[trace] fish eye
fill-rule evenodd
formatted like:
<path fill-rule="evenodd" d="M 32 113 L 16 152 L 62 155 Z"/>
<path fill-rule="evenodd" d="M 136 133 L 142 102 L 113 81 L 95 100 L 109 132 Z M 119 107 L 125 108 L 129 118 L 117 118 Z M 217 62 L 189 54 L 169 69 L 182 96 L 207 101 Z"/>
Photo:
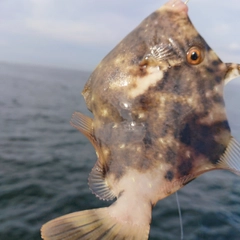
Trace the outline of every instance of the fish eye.
<path fill-rule="evenodd" d="M 199 47 L 193 46 L 195 47 L 192 47 L 188 50 L 187 55 L 187 59 L 188 63 L 192 64 L 190 65 L 195 65 L 199 64 L 203 61 L 204 55 L 202 49 Z"/>

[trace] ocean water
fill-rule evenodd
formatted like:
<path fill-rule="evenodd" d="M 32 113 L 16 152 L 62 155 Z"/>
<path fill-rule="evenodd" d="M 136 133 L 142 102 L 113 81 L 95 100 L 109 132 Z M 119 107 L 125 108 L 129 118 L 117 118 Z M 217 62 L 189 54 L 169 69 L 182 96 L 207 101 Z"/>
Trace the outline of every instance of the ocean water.
<path fill-rule="evenodd" d="M 80 111 L 90 115 L 86 108 L 85 103 L 80 93 L 90 73 L 72 70 L 57 69 L 0 63 L 0 70 L 0 207 L 0 240 L 35 240 L 40 239 L 40 229 L 42 224 L 51 219 L 71 212 L 93 208 L 108 206 L 109 202 L 100 201 L 89 190 L 87 182 L 88 175 L 96 160 L 95 151 L 87 139 L 76 130 L 70 126 L 69 121 L 74 111 Z M 203 175 L 186 186 L 178 193 L 182 211 L 184 235 L 185 240 L 240 240 L 240 177 L 226 171 L 214 171 Z M 178 212 L 175 194 L 158 203 L 153 210 L 153 220 L 151 226 L 150 239 L 155 240 L 159 239 L 164 240 L 180 239 L 180 229 Z M 240 142 L 240 79 L 232 82 L 226 87 L 225 96 L 227 111 L 233 134 Z"/>

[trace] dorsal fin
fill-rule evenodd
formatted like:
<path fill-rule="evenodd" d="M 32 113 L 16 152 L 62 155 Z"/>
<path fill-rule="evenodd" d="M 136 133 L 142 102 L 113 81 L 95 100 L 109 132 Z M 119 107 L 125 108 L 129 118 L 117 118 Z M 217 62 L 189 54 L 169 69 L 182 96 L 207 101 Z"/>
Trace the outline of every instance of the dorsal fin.
<path fill-rule="evenodd" d="M 234 137 L 232 137 L 225 152 L 220 159 L 218 164 L 220 168 L 227 169 L 235 173 L 235 174 L 240 175 L 240 145 Z"/>
<path fill-rule="evenodd" d="M 105 178 L 106 173 L 106 169 L 103 166 L 103 159 L 101 149 L 94 135 L 93 120 L 90 118 L 79 112 L 75 112 L 72 116 L 70 123 L 71 125 L 77 129 L 87 137 L 95 148 L 98 159 L 97 162 L 91 172 L 89 176 L 89 186 L 93 193 L 98 197 L 103 200 L 111 200 L 116 197 L 115 196 L 112 191 L 111 191 Z"/>

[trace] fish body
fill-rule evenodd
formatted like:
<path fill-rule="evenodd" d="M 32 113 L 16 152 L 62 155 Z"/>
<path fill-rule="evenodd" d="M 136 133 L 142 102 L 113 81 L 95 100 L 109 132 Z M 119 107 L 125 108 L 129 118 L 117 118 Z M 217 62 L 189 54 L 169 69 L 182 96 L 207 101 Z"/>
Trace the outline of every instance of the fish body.
<path fill-rule="evenodd" d="M 171 0 L 147 18 L 118 44 L 100 63 L 90 77 L 82 92 L 88 108 L 94 115 L 93 119 L 87 117 L 80 113 L 74 113 L 70 123 L 83 133 L 91 142 L 95 148 L 98 159 L 89 177 L 89 185 L 93 193 L 101 199 L 108 200 L 118 198 L 110 207 L 101 209 L 88 210 L 71 214 L 53 220 L 42 227 L 42 239 L 147 239 L 150 227 L 152 207 L 160 200 L 175 192 L 195 178 L 208 171 L 218 169 L 227 169 L 239 174 L 240 168 L 240 144 L 232 137 L 227 118 L 223 96 L 223 91 L 225 84 L 240 73 L 239 64 L 224 64 L 197 31 L 189 19 L 187 6 L 179 0 Z"/>

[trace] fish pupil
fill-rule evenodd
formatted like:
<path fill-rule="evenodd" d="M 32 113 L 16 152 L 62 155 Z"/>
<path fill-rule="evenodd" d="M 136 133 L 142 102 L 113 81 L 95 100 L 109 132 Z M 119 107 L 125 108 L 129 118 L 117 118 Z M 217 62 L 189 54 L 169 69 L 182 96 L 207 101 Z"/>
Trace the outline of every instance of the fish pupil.
<path fill-rule="evenodd" d="M 191 58 L 194 62 L 195 61 L 197 60 L 199 56 L 197 52 L 194 51 L 193 53 L 192 51 Z"/>

